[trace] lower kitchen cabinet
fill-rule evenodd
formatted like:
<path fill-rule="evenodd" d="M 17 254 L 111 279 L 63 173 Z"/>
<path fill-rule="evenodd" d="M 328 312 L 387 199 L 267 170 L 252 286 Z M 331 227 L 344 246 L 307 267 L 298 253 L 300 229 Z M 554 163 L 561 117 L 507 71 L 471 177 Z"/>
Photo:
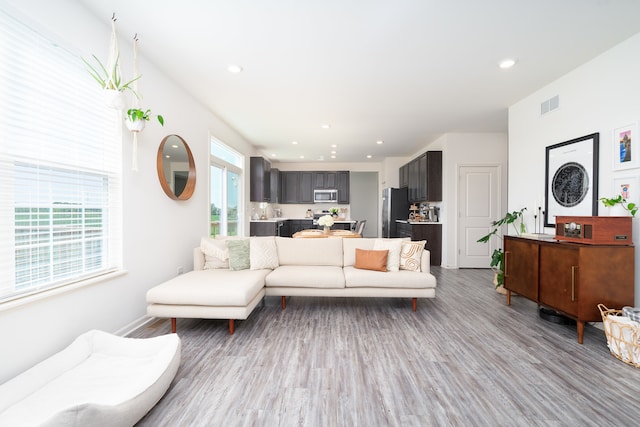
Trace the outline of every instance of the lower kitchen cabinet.
<path fill-rule="evenodd" d="M 394 237 L 409 237 L 413 241 L 427 240 L 426 241 L 425 249 L 430 250 L 430 264 L 433 266 L 440 266 L 442 262 L 442 225 L 438 223 L 415 223 L 397 222 L 397 235 Z"/>
<path fill-rule="evenodd" d="M 250 236 L 278 236 L 278 224 L 283 222 L 281 221 L 277 222 L 271 221 L 267 221 L 263 222 L 250 222 Z"/>
<path fill-rule="evenodd" d="M 505 260 L 504 269 L 504 285 L 507 292 L 507 304 L 510 304 L 511 292 L 516 293 L 542 305 L 557 311 L 575 320 L 577 324 L 578 343 L 583 343 L 585 322 L 602 322 L 601 314 L 597 306 L 601 303 L 610 308 L 620 308 L 627 305 L 634 306 L 634 247 L 618 245 L 591 245 L 553 241 L 542 241 L 511 236 L 505 236 L 504 241 Z"/>

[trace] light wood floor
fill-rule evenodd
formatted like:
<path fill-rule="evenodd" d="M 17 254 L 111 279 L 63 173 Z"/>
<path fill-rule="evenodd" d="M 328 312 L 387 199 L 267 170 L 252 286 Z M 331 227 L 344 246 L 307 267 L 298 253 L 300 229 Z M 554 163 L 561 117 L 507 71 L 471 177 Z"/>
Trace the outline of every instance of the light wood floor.
<path fill-rule="evenodd" d="M 432 268 L 439 281 L 436 299 L 419 300 L 417 313 L 412 312 L 410 299 L 340 298 L 289 298 L 286 310 L 281 311 L 278 298 L 269 298 L 244 321 L 236 321 L 236 333 L 230 337 L 225 320 L 178 319 L 178 333 L 182 340 L 182 361 L 176 378 L 164 397 L 138 425 L 143 426 L 568 426 L 640 425 L 640 371 L 619 361 L 609 354 L 603 330 L 587 325 L 583 345 L 577 344 L 575 328 L 540 320 L 535 304 L 517 296 L 507 308 L 504 297 L 492 290 L 490 270 L 450 270 Z M 147 337 L 170 333 L 170 323 L 162 320 L 136 332 L 130 336 Z"/>

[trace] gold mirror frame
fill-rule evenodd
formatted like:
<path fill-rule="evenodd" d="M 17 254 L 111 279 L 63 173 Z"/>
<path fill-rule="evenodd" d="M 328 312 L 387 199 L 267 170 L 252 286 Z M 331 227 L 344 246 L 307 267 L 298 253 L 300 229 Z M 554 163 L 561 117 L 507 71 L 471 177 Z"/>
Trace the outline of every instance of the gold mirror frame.
<path fill-rule="evenodd" d="M 158 149 L 157 156 L 157 171 L 159 180 L 162 188 L 167 196 L 174 200 L 188 200 L 192 195 L 195 189 L 196 177 L 195 163 L 190 148 L 184 139 L 178 135 L 172 134 L 164 137 Z M 171 149 L 176 150 L 180 150 L 183 148 L 186 153 L 182 153 L 182 155 L 186 154 L 188 161 L 188 173 L 186 183 L 183 190 L 180 194 L 176 194 L 171 186 L 172 176 L 165 173 L 165 166 L 169 166 L 171 161 L 166 157 L 165 148 L 168 154 Z M 183 147 L 171 147 L 174 145 L 179 145 L 180 142 Z M 186 163 L 186 160 L 179 162 Z M 177 138 L 177 142 L 172 140 Z"/>

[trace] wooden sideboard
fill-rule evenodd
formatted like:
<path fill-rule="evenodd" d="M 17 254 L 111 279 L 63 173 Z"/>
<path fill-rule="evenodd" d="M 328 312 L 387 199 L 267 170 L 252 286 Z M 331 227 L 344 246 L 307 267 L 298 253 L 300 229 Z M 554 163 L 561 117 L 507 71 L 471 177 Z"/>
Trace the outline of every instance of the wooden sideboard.
<path fill-rule="evenodd" d="M 627 305 L 634 306 L 634 246 L 590 245 L 549 240 L 538 240 L 509 236 L 505 236 L 504 241 L 505 262 L 504 286 L 507 291 L 507 305 L 511 303 L 511 291 L 563 314 L 577 321 L 578 342 L 583 343 L 585 322 L 601 322 L 602 318 L 597 306 L 600 302 L 610 308 L 619 309 Z"/>

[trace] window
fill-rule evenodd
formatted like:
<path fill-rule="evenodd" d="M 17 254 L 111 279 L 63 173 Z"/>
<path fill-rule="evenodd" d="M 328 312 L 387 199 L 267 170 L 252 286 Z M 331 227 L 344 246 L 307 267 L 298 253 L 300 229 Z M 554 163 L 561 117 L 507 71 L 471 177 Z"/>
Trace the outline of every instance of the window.
<path fill-rule="evenodd" d="M 211 136 L 210 177 L 210 232 L 211 236 L 221 235 L 234 236 L 242 235 L 242 199 L 241 194 L 243 173 L 244 157 Z"/>
<path fill-rule="evenodd" d="M 101 91 L 85 70 L 80 58 L 0 9 L 0 152 L 0 303 L 104 274 L 121 268 L 121 157 L 119 132 L 122 121 L 121 113 L 105 108 Z"/>

